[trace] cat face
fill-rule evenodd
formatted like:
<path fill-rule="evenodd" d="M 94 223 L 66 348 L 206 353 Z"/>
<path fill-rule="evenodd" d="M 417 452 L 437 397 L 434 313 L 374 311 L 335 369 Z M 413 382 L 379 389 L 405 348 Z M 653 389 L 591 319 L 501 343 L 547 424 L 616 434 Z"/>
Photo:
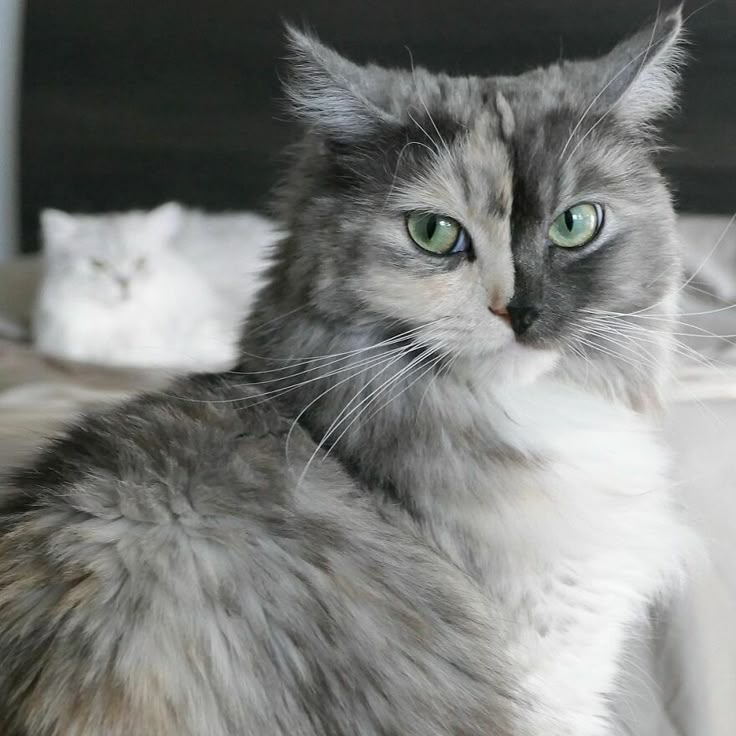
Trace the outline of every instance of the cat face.
<path fill-rule="evenodd" d="M 172 202 L 147 213 L 137 212 L 114 215 L 74 215 L 54 210 L 45 210 L 41 217 L 43 241 L 49 269 L 49 278 L 66 281 L 77 292 L 109 305 L 129 302 L 167 267 L 171 254 L 170 242 L 179 225 L 182 210 Z"/>
<path fill-rule="evenodd" d="M 634 365 L 646 380 L 646 359 L 662 347 L 655 325 L 646 348 L 635 348 L 603 327 L 601 313 L 631 313 L 660 304 L 657 315 L 670 308 L 680 268 L 669 194 L 652 161 L 652 122 L 672 105 L 681 15 L 676 10 L 599 60 L 560 64 L 514 77 L 454 78 L 421 70 L 399 71 L 354 65 L 307 36 L 292 31 L 293 67 L 289 93 L 297 113 L 308 125 L 295 173 L 283 196 L 282 212 L 299 244 L 288 253 L 291 274 L 314 307 L 344 325 L 398 325 L 416 328 L 424 341 L 505 381 L 534 376 L 563 361 L 614 361 L 624 371 Z"/>

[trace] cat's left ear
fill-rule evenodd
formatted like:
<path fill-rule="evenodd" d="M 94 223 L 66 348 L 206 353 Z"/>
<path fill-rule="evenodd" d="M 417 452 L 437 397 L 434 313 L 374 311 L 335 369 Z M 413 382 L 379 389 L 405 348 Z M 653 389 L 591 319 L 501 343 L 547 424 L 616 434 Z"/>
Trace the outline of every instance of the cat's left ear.
<path fill-rule="evenodd" d="M 676 101 L 679 70 L 684 60 L 682 21 L 682 5 L 677 6 L 658 16 L 652 24 L 616 46 L 611 52 L 594 63 L 593 86 L 590 91 L 595 93 L 593 108 L 599 114 L 611 114 L 628 127 L 637 130 L 645 130 L 659 117 L 670 111 Z"/>
<path fill-rule="evenodd" d="M 183 219 L 184 213 L 182 206 L 175 202 L 168 202 L 148 212 L 146 216 L 146 230 L 152 241 L 158 243 L 167 243 L 173 237 L 180 227 Z"/>
<path fill-rule="evenodd" d="M 41 230 L 45 248 L 50 249 L 68 247 L 73 241 L 78 229 L 78 218 L 60 210 L 48 208 L 41 211 L 40 217 Z"/>
<path fill-rule="evenodd" d="M 397 122 L 393 116 L 381 108 L 379 97 L 385 90 L 390 71 L 374 65 L 363 67 L 351 62 L 318 41 L 314 36 L 287 25 L 286 32 L 290 55 L 290 74 L 285 84 L 285 90 L 293 111 L 303 122 L 332 139 L 347 143 L 370 137 L 378 126 Z"/>

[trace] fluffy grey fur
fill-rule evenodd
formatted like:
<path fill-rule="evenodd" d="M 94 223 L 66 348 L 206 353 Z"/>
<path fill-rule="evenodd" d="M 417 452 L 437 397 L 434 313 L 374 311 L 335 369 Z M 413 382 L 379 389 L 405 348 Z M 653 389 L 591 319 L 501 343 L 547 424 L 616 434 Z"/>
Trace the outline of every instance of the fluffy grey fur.
<path fill-rule="evenodd" d="M 306 129 L 278 199 L 290 236 L 277 246 L 270 276 L 243 336 L 240 372 L 183 379 L 164 391 L 82 420 L 9 480 L 0 508 L 0 729 L 7 736 L 166 736 L 511 735 L 586 736 L 608 733 L 607 696 L 613 688 L 622 641 L 642 620 L 651 601 L 669 588 L 685 534 L 670 509 L 655 439 L 640 412 L 654 406 L 667 358 L 666 321 L 639 342 L 603 332 L 600 320 L 657 305 L 670 310 L 679 274 L 669 195 L 652 162 L 653 121 L 672 104 L 680 17 L 675 10 L 598 61 L 568 62 L 512 78 L 461 78 L 353 65 L 306 35 L 290 32 L 293 61 L 289 96 Z M 407 211 L 446 212 L 465 225 L 474 245 L 469 252 L 440 258 L 419 250 L 405 233 Z M 552 247 L 546 233 L 557 213 L 580 201 L 605 202 L 606 224 L 593 243 L 575 251 Z M 495 314 L 505 305 L 512 312 L 533 307 L 538 318 L 523 331 Z"/>

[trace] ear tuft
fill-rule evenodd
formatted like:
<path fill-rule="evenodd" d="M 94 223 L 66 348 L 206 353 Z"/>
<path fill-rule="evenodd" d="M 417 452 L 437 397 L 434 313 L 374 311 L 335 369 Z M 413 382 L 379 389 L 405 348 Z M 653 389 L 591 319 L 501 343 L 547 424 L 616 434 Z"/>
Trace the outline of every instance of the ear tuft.
<path fill-rule="evenodd" d="M 184 214 L 184 210 L 182 206 L 175 202 L 168 202 L 148 212 L 146 216 L 146 228 L 149 235 L 157 242 L 168 242 L 174 235 L 180 227 Z"/>
<path fill-rule="evenodd" d="M 48 208 L 41 211 L 40 216 L 41 231 L 45 246 L 55 247 L 59 244 L 65 244 L 69 242 L 77 232 L 78 224 L 76 217 L 60 210 Z"/>
<path fill-rule="evenodd" d="M 312 35 L 287 25 L 286 33 L 289 50 L 290 75 L 285 85 L 285 90 L 293 111 L 300 119 L 337 140 L 354 141 L 367 136 L 382 122 L 391 122 L 393 118 L 369 100 L 365 93 L 365 88 L 370 86 L 369 76 L 373 70 L 364 68 L 352 63 L 321 43 Z"/>
<path fill-rule="evenodd" d="M 652 24 L 618 45 L 600 62 L 604 66 L 606 91 L 601 97 L 601 104 L 615 107 L 615 114 L 623 122 L 633 127 L 645 127 L 660 116 L 670 111 L 677 99 L 677 87 L 680 77 L 679 70 L 684 60 L 682 20 L 682 7 L 678 5 L 662 16 L 658 16 Z"/>

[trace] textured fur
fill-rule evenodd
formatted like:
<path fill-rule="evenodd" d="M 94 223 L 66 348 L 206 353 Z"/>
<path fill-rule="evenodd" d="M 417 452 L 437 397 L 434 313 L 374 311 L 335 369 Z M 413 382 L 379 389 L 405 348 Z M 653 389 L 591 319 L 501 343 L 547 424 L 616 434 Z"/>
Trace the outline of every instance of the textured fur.
<path fill-rule="evenodd" d="M 196 370 L 216 370 L 231 367 L 237 359 L 236 345 L 242 317 L 247 313 L 267 249 L 277 237 L 275 227 L 268 219 L 249 213 L 210 215 L 187 209 L 170 202 L 149 212 L 96 215 L 72 215 L 48 209 L 41 216 L 46 268 L 35 311 L 34 332 L 36 346 L 46 354 L 79 361 L 127 366 L 149 366 Z"/>
<path fill-rule="evenodd" d="M 307 36 L 292 31 L 293 73 L 289 95 L 307 127 L 280 195 L 280 214 L 290 233 L 278 246 L 268 278 L 245 330 L 238 373 L 193 377 L 82 422 L 10 479 L 0 517 L 0 717 L 5 733 L 44 736 L 145 733 L 178 736 L 305 735 L 601 736 L 612 732 L 609 711 L 625 638 L 639 632 L 651 606 L 672 593 L 692 542 L 668 496 L 668 462 L 652 416 L 668 361 L 667 320 L 642 341 L 612 336 L 598 327 L 599 312 L 629 313 L 657 302 L 671 309 L 680 271 L 669 195 L 651 160 L 653 119 L 671 105 L 680 19 L 677 10 L 596 62 L 566 63 L 513 78 L 464 78 L 355 66 Z M 473 240 L 473 253 L 441 258 L 419 251 L 406 236 L 405 212 L 415 209 L 443 212 L 462 222 Z M 584 251 L 558 251 L 545 234 L 557 213 L 586 198 L 606 205 L 605 229 Z M 519 337 L 489 307 L 535 303 L 540 318 Z"/>

